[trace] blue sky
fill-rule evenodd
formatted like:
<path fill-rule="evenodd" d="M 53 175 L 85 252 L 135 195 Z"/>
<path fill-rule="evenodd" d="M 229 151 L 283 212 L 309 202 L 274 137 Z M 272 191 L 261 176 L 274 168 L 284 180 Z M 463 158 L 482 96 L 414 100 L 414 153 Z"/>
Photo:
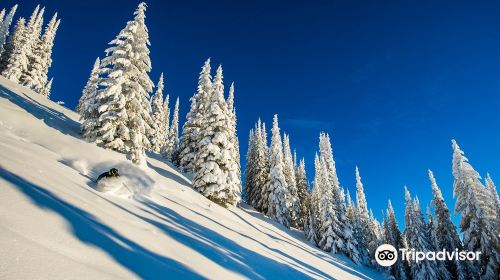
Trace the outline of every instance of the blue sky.
<path fill-rule="evenodd" d="M 313 178 L 313 160 L 320 130 L 330 133 L 341 184 L 354 192 L 354 167 L 359 164 L 369 205 L 378 218 L 391 197 L 398 217 L 403 223 L 404 203 L 403 185 L 408 185 L 412 194 L 418 194 L 423 208 L 431 200 L 431 190 L 427 175 L 427 168 L 432 168 L 449 206 L 453 209 L 451 163 L 451 139 L 456 138 L 475 168 L 483 175 L 487 172 L 500 182 L 499 118 L 497 114 L 500 103 L 500 1 L 264 1 L 258 0 L 245 2 L 241 1 L 148 1 L 147 22 L 150 32 L 153 69 L 151 76 L 156 83 L 161 71 L 165 73 L 167 93 L 180 97 L 182 119 L 189 108 L 188 99 L 196 89 L 197 77 L 204 60 L 211 56 L 214 68 L 221 62 L 226 82 L 235 81 L 239 134 L 242 156 L 246 153 L 248 132 L 259 116 L 270 126 L 273 114 L 279 114 L 282 129 L 291 135 L 291 143 L 306 160 L 309 178 Z M 108 42 L 112 40 L 130 19 L 138 2 L 134 1 L 57 1 L 43 1 L 50 16 L 57 10 L 62 19 L 54 50 L 51 74 L 55 77 L 52 98 L 74 108 L 95 58 L 103 55 Z M 3 0 L 0 7 L 9 7 L 16 2 L 20 4 L 17 16 L 29 17 L 37 1 L 21 1 Z"/>

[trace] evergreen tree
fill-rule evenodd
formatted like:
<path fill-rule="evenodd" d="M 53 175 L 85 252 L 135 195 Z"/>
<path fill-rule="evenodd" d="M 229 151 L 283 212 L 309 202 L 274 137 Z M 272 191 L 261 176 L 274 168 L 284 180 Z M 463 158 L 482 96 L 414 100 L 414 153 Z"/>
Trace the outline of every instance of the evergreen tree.
<path fill-rule="evenodd" d="M 489 172 L 486 177 L 486 181 L 485 183 L 487 190 L 489 201 L 491 211 L 490 214 L 493 218 L 493 223 L 495 235 L 500 237 L 500 202 L 498 194 L 496 188 L 496 186 L 491 178 Z"/>
<path fill-rule="evenodd" d="M 245 192 L 244 197 L 247 204 L 253 206 L 253 202 L 255 195 L 255 191 L 256 189 L 255 184 L 256 150 L 256 141 L 255 136 L 254 129 L 251 129 L 249 133 L 249 137 L 247 153 L 246 158 L 245 182 Z"/>
<path fill-rule="evenodd" d="M 234 105 L 234 81 L 230 87 L 228 97 L 226 101 L 227 106 L 228 110 L 229 128 L 228 136 L 231 143 L 232 150 L 230 151 L 232 160 L 230 165 L 228 177 L 228 184 L 230 184 L 232 189 L 239 197 L 242 191 L 241 176 L 240 154 L 239 151 L 239 143 L 237 135 L 236 122 L 237 122 L 236 115 L 236 111 Z"/>
<path fill-rule="evenodd" d="M 214 89 L 207 103 L 200 103 L 209 105 L 202 111 L 205 117 L 201 118 L 199 140 L 193 168 L 193 188 L 211 200 L 225 207 L 229 205 L 236 205 L 240 199 L 240 195 L 237 190 L 234 190 L 228 178 L 233 162 L 231 153 L 232 145 L 229 138 L 230 122 L 227 105 L 224 99 L 222 81 L 222 68 L 219 66 L 214 82 Z"/>
<path fill-rule="evenodd" d="M 191 107 L 189 112 L 187 115 L 187 119 L 183 127 L 182 135 L 180 141 L 179 153 L 175 161 L 176 165 L 180 167 L 183 172 L 191 172 L 194 158 L 197 152 L 197 147 L 199 140 L 200 126 L 204 116 L 204 112 L 207 108 L 208 102 L 213 90 L 212 85 L 210 58 L 206 60 L 199 77 L 197 93 L 190 99 L 191 103 Z"/>
<path fill-rule="evenodd" d="M 436 222 L 433 216 L 429 206 L 428 205 L 426 211 L 427 213 L 428 221 L 426 225 L 427 233 L 427 237 L 431 244 L 432 251 L 437 252 L 441 250 L 437 241 L 436 226 Z M 436 275 L 438 280 L 445 280 L 452 279 L 452 275 L 448 270 L 445 262 L 441 261 L 436 261 L 437 268 Z"/>
<path fill-rule="evenodd" d="M 168 136 L 166 131 L 164 129 L 165 123 L 169 121 L 165 119 L 165 114 L 163 104 L 163 96 L 164 82 L 163 73 L 161 73 L 159 80 L 157 85 L 155 94 L 151 97 L 151 109 L 153 122 L 152 131 L 153 132 L 150 136 L 151 148 L 154 153 L 159 153 L 165 144 L 165 140 Z"/>
<path fill-rule="evenodd" d="M 44 7 L 38 12 L 38 5 L 28 23 L 26 31 L 28 32 L 27 36 L 29 39 L 27 49 L 28 67 L 21 73 L 20 81 L 23 85 L 28 87 L 39 93 L 45 84 L 46 80 L 40 84 L 38 79 L 43 63 L 41 55 L 42 49 L 41 33 L 43 24 L 43 17 L 45 9 Z"/>
<path fill-rule="evenodd" d="M 51 94 L 52 86 L 52 85 L 54 78 L 52 77 L 45 85 L 42 90 L 43 91 L 39 94 L 41 94 L 46 97 L 49 98 Z"/>
<path fill-rule="evenodd" d="M 168 160 L 172 161 L 175 156 L 173 156 L 177 153 L 179 146 L 179 98 L 177 98 L 176 100 L 171 126 L 170 124 L 170 129 L 168 133 L 168 139 L 164 152 L 164 157 Z"/>
<path fill-rule="evenodd" d="M 385 220 L 384 221 L 383 227 L 384 243 L 389 244 L 395 247 L 399 252 L 399 249 L 407 248 L 402 234 L 399 228 L 392 205 L 391 201 L 389 199 L 388 207 Z M 404 280 L 409 279 L 408 273 L 409 271 L 408 264 L 399 257 L 395 264 L 388 268 L 388 270 L 392 276 L 399 280 Z"/>
<path fill-rule="evenodd" d="M 3 20 L 0 20 L 0 57 L 2 57 L 2 53 L 4 52 L 6 43 L 7 41 L 7 37 L 9 36 L 10 28 L 14 15 L 17 9 L 18 5 L 17 4 L 12 7 L 7 15 L 5 15 L 5 9 L 2 10 L 2 14 L 3 13 L 0 17 Z"/>
<path fill-rule="evenodd" d="M 493 231 L 495 218 L 492 213 L 486 188 L 481 183 L 479 174 L 473 168 L 469 163 L 463 152 L 454 139 L 452 145 L 454 151 L 453 158 L 454 194 L 456 198 L 455 214 L 461 213 L 460 227 L 463 235 L 463 243 L 466 250 L 475 252 L 478 251 L 482 252 L 480 261 L 472 263 L 469 276 L 474 278 L 477 274 L 482 279 L 495 279 L 500 271 L 500 244 L 499 237 Z"/>
<path fill-rule="evenodd" d="M 289 137 L 285 132 L 283 139 L 284 156 L 283 163 L 283 170 L 288 187 L 287 192 L 287 206 L 289 210 L 290 218 L 290 226 L 296 228 L 300 228 L 300 216 L 301 214 L 300 209 L 300 205 L 297 188 L 295 172 L 291 150 L 290 145 Z"/>
<path fill-rule="evenodd" d="M 435 230 L 435 236 L 438 250 L 445 250 L 452 253 L 454 250 L 462 251 L 463 249 L 462 245 L 455 226 L 451 220 L 449 210 L 445 202 L 440 189 L 437 184 L 433 174 L 431 170 L 428 171 L 429 177 L 431 182 L 433 197 L 431 204 L 435 207 L 436 221 L 434 226 Z M 463 280 L 468 279 L 467 270 L 467 263 L 458 261 L 459 260 L 451 261 L 445 261 L 446 270 L 451 274 L 451 279 L 456 279 Z"/>
<path fill-rule="evenodd" d="M 151 145 L 147 138 L 147 133 L 150 129 L 151 120 L 150 111 L 149 94 L 152 90 L 153 84 L 148 75 L 151 70 L 151 62 L 149 56 L 149 39 L 148 30 L 145 24 L 146 3 L 141 3 L 136 10 L 134 20 L 128 22 L 126 26 L 110 44 L 114 45 L 106 50 L 107 55 L 102 61 L 106 76 L 102 79 L 102 88 L 96 93 L 96 103 L 98 104 L 97 117 L 92 119 L 93 125 L 83 124 L 82 129 L 85 137 L 103 147 L 126 153 L 128 158 L 138 165 L 144 162 L 144 150 Z"/>
<path fill-rule="evenodd" d="M 359 171 L 357 165 L 355 170 L 356 182 L 356 190 L 357 212 L 357 218 L 354 225 L 357 229 L 354 231 L 358 234 L 356 238 L 360 252 L 360 258 L 363 263 L 368 264 L 374 259 L 374 251 L 369 251 L 374 249 L 374 245 L 377 241 L 371 221 L 369 215 L 367 203 L 363 185 Z"/>
<path fill-rule="evenodd" d="M 296 170 L 296 176 L 297 190 L 298 198 L 300 209 L 299 229 L 303 229 L 306 222 L 308 218 L 310 205 L 310 200 L 311 192 L 309 183 L 306 172 L 304 159 L 301 159 L 298 167 Z"/>
<path fill-rule="evenodd" d="M 271 143 L 269 155 L 269 165 L 270 169 L 267 190 L 269 192 L 268 203 L 268 208 L 267 215 L 288 228 L 290 225 L 290 221 L 289 210 L 286 204 L 286 194 L 288 186 L 286 180 L 283 170 L 283 150 L 279 126 L 278 125 L 278 116 L 274 114 L 273 122 Z"/>
<path fill-rule="evenodd" d="M 90 74 L 90 76 L 82 92 L 82 95 L 79 100 L 76 110 L 81 116 L 81 119 L 86 119 L 88 118 L 87 114 L 91 112 L 94 105 L 94 101 L 100 79 L 100 57 L 96 58 L 96 59 Z"/>
<path fill-rule="evenodd" d="M 22 73 L 27 69 L 28 65 L 28 59 L 27 55 L 29 42 L 27 36 L 25 19 L 21 17 L 17 22 L 15 27 L 14 32 L 2 55 L 2 67 L 1 65 L 2 72 L 1 74 L 8 79 L 14 82 L 19 83 Z"/>
<path fill-rule="evenodd" d="M 426 252 L 433 251 L 434 248 L 429 238 L 427 229 L 422 212 L 419 205 L 418 198 L 413 201 L 407 188 L 405 186 L 405 198 L 406 202 L 405 219 L 406 228 L 405 233 L 406 239 L 409 247 L 418 251 Z M 413 279 L 432 280 L 437 279 L 438 268 L 435 259 L 434 261 L 426 260 L 428 261 L 415 262 L 411 262 L 411 275 Z"/>
<path fill-rule="evenodd" d="M 270 166 L 269 155 L 269 151 L 266 126 L 264 122 L 261 123 L 259 118 L 258 123 L 259 131 L 261 132 L 256 133 L 256 149 L 257 153 L 256 157 L 257 159 L 255 181 L 256 192 L 253 204 L 257 210 L 263 213 L 267 213 L 269 205 L 268 203 L 269 199 L 269 191 L 268 191 Z"/>

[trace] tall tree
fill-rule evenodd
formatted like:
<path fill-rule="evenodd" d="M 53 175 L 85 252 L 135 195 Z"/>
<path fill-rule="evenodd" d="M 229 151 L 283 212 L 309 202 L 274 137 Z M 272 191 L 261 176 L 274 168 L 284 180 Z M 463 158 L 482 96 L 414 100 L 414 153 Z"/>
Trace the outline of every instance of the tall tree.
<path fill-rule="evenodd" d="M 433 172 L 429 169 L 428 173 L 431 184 L 433 194 L 433 198 L 431 202 L 435 209 L 436 221 L 434 226 L 437 246 L 440 250 L 445 250 L 449 252 L 452 252 L 456 250 L 460 251 L 464 250 L 455 226 L 451 220 L 449 210 L 445 202 L 440 189 L 435 179 Z M 467 274 L 467 263 L 456 260 L 446 260 L 445 265 L 447 270 L 451 275 L 451 279 L 455 279 L 464 280 L 469 278 Z"/>
<path fill-rule="evenodd" d="M 88 118 L 87 114 L 93 111 L 94 103 L 94 99 L 97 91 L 101 73 L 100 68 L 100 58 L 98 57 L 95 61 L 88 80 L 83 90 L 77 106 L 76 111 L 81 115 L 81 119 L 86 119 Z"/>
<path fill-rule="evenodd" d="M 201 103 L 209 105 L 203 111 L 204 117 L 201 119 L 199 140 L 193 168 L 193 187 L 199 192 L 211 200 L 225 207 L 229 205 L 236 205 L 240 199 L 240 194 L 237 190 L 233 189 L 234 186 L 228 183 L 228 178 L 232 162 L 231 153 L 232 145 L 229 139 L 230 121 L 228 116 L 227 107 L 223 94 L 222 77 L 222 68 L 219 66 L 214 82 L 214 89 L 207 103 Z"/>
<path fill-rule="evenodd" d="M 286 204 L 286 194 L 288 186 L 286 180 L 283 170 L 283 150 L 278 119 L 278 115 L 274 115 L 273 122 L 271 143 L 269 155 L 269 165 L 270 169 L 267 189 L 269 193 L 268 202 L 268 208 L 267 215 L 288 228 L 290 225 L 290 221 L 289 210 Z"/>
<path fill-rule="evenodd" d="M 237 125 L 236 111 L 234 105 L 234 82 L 230 85 L 228 97 L 226 101 L 229 123 L 229 127 L 228 136 L 231 143 L 231 147 L 230 154 L 231 160 L 229 168 L 228 180 L 228 184 L 230 184 L 232 190 L 236 192 L 235 195 L 240 195 L 242 190 L 241 175 L 240 155 L 239 148 L 239 141 L 238 141 L 236 125 Z"/>
<path fill-rule="evenodd" d="M 304 159 L 301 159 L 298 167 L 296 170 L 296 175 L 297 191 L 300 209 L 299 229 L 303 229 L 309 214 L 310 202 L 311 191 L 309 183 L 306 172 L 305 163 Z"/>
<path fill-rule="evenodd" d="M 409 192 L 405 185 L 405 199 L 406 203 L 405 218 L 405 223 L 406 227 L 405 234 L 408 245 L 408 247 L 416 250 L 417 251 L 426 252 L 433 251 L 434 247 L 433 247 L 428 234 L 422 211 L 419 205 L 418 198 L 412 201 L 412 200 Z M 411 275 L 413 279 L 432 280 L 437 279 L 438 271 L 436 261 L 423 261 L 419 262 L 411 262 Z"/>
<path fill-rule="evenodd" d="M 1 74 L 8 79 L 14 82 L 19 83 L 22 73 L 27 69 L 28 65 L 28 59 L 27 54 L 28 50 L 29 40 L 27 36 L 25 19 L 21 17 L 17 22 L 12 36 L 10 36 L 10 39 L 2 55 L 2 63 L 1 68 L 2 72 Z"/>
<path fill-rule="evenodd" d="M 480 176 L 473 168 L 458 145 L 455 140 L 452 140 L 452 147 L 454 151 L 452 160 L 454 181 L 454 196 L 456 197 L 455 214 L 461 213 L 460 227 L 463 237 L 463 243 L 466 249 L 474 252 L 478 251 L 482 252 L 480 260 L 471 265 L 471 277 L 477 277 L 478 274 L 481 279 L 495 279 L 500 272 L 500 244 L 499 237 L 494 232 L 493 222 L 495 218 L 491 214 L 489 200 L 486 189 L 482 184 L 480 180 Z"/>
<path fill-rule="evenodd" d="M 283 170 L 287 183 L 288 188 L 286 193 L 287 195 L 287 206 L 289 210 L 290 218 L 290 226 L 296 228 L 300 228 L 300 221 L 299 223 L 301 213 L 300 210 L 300 205 L 297 188 L 295 172 L 291 150 L 289 136 L 284 132 L 283 143 L 284 154 L 283 165 Z"/>
<path fill-rule="evenodd" d="M 149 36 L 145 21 L 146 4 L 141 2 L 136 10 L 134 19 L 128 22 L 126 26 L 110 44 L 114 45 L 106 50 L 107 56 L 102 60 L 102 64 L 106 69 L 101 88 L 96 95 L 96 103 L 99 104 L 97 120 L 91 131 L 86 131 L 89 127 L 84 124 L 83 128 L 85 137 L 103 147 L 126 153 L 128 158 L 138 165 L 144 163 L 144 151 L 150 144 L 146 136 L 152 122 L 150 112 L 149 94 L 153 88 L 153 84 L 148 75 L 151 70 L 151 63 L 149 55 Z"/>
<path fill-rule="evenodd" d="M 399 252 L 399 249 L 406 249 L 405 241 L 401 232 L 399 228 L 392 205 L 391 201 L 389 199 L 388 204 L 388 208 L 386 213 L 386 217 L 384 221 L 383 227 L 384 243 L 389 244 L 395 247 Z M 407 262 L 402 260 L 399 257 L 395 264 L 388 268 L 390 274 L 399 280 L 404 280 L 409 279 L 408 272 L 409 274 L 409 270 Z"/>
<path fill-rule="evenodd" d="M 374 259 L 374 247 L 377 242 L 373 226 L 370 219 L 368 209 L 364 188 L 359 171 L 358 167 L 357 165 L 355 170 L 356 182 L 356 190 L 357 212 L 357 219 L 355 220 L 356 224 L 352 225 L 358 228 L 354 231 L 359 233 L 356 238 L 360 252 L 360 258 L 363 263 L 368 264 Z"/>
<path fill-rule="evenodd" d="M 187 115 L 187 119 L 183 127 L 182 135 L 180 141 L 179 153 L 175 160 L 177 165 L 185 172 L 191 172 L 194 159 L 197 152 L 197 147 L 199 139 L 200 127 L 206 108 L 213 90 L 212 85 L 210 58 L 205 61 L 199 76 L 197 93 L 190 99 L 191 103 L 190 111 Z"/>
<path fill-rule="evenodd" d="M 172 121 L 168 134 L 168 137 L 164 152 L 164 157 L 168 160 L 172 161 L 173 157 L 174 159 L 174 154 L 177 153 L 179 146 L 179 96 L 176 100 Z"/>
<path fill-rule="evenodd" d="M 163 73 L 161 73 L 159 80 L 157 85 L 155 94 L 151 97 L 151 108 L 153 123 L 152 132 L 149 140 L 152 146 L 151 148 L 153 152 L 158 153 L 159 154 L 165 143 L 165 139 L 168 137 L 167 133 L 164 129 L 165 124 L 168 120 L 165 119 L 165 116 L 163 104 L 163 98 L 164 82 Z"/>
<path fill-rule="evenodd" d="M 500 236 L 500 202 L 495 183 L 493 181 L 491 178 L 489 172 L 486 177 L 485 185 L 486 185 L 489 201 L 491 211 L 489 215 L 493 217 L 493 223 L 495 234 L 496 236 Z"/>
<path fill-rule="evenodd" d="M 7 41 L 7 37 L 9 36 L 10 28 L 14 15 L 17 9 L 18 5 L 16 4 L 10 9 L 9 13 L 5 16 L 5 9 L 1 12 L 3 12 L 4 16 L 0 17 L 2 18 L 0 25 L 0 56 L 1 58 L 3 51 L 4 53 L 6 43 Z"/>

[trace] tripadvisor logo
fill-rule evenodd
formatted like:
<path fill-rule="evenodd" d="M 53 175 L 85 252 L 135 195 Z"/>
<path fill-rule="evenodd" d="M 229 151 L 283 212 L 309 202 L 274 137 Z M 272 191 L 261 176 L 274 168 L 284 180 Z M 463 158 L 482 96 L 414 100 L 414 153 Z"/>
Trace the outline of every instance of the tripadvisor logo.
<path fill-rule="evenodd" d="M 375 258 L 378 264 L 385 267 L 391 266 L 396 262 L 398 258 L 398 254 L 396 248 L 389 244 L 381 244 L 377 249 L 375 253 Z"/>
<path fill-rule="evenodd" d="M 455 251 L 448 251 L 444 249 L 438 252 L 430 251 L 427 252 L 417 251 L 414 249 L 399 249 L 400 254 L 403 261 L 414 261 L 417 263 L 421 261 L 429 260 L 434 261 L 436 260 L 441 261 L 447 260 L 470 261 L 476 261 L 480 259 L 481 252 L 458 251 L 456 248 Z M 378 264 L 385 267 L 392 266 L 398 259 L 398 252 L 395 247 L 389 244 L 381 244 L 377 249 L 375 253 L 375 258 Z"/>

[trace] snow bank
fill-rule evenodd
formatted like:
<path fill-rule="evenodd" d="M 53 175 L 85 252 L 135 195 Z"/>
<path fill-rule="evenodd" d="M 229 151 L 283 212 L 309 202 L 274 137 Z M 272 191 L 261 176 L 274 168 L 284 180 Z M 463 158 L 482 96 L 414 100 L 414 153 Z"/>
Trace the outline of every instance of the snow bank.
<path fill-rule="evenodd" d="M 286 229 L 249 208 L 223 208 L 211 202 L 192 189 L 190 179 L 154 155 L 148 156 L 146 166 L 138 167 L 131 164 L 121 154 L 99 148 L 80 139 L 78 115 L 71 111 L 0 77 L 0 190 L 0 279 L 205 279 L 383 279 L 381 274 L 354 264 L 346 258 L 322 252 L 303 239 L 302 232 Z M 112 186 L 105 193 L 94 183 L 97 176 L 112 167 L 118 168 L 124 184 L 132 190 L 124 196 L 135 199 L 122 199 L 123 195 Z"/>

